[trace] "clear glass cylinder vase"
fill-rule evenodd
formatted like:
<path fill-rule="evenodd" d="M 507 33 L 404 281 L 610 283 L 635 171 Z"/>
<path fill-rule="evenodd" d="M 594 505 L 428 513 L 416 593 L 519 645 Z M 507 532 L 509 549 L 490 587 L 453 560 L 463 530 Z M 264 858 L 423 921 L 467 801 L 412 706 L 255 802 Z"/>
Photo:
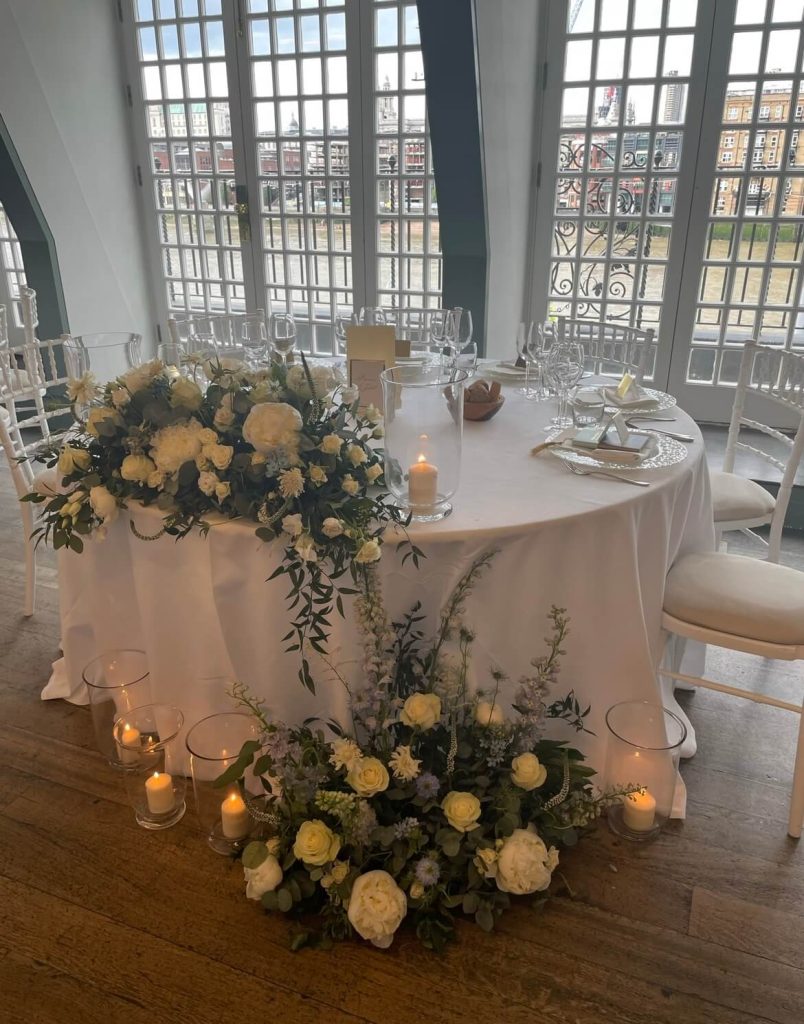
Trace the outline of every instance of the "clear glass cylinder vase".
<path fill-rule="evenodd" d="M 677 779 L 680 750 L 687 734 L 686 726 L 677 716 L 660 705 L 642 701 L 625 701 L 612 706 L 606 713 L 608 740 L 605 776 L 607 789 L 633 790 L 608 809 L 609 828 L 622 837 L 636 842 L 654 839 L 671 815 Z"/>
<path fill-rule="evenodd" d="M 82 674 L 88 693 L 97 747 L 113 767 L 120 768 L 125 767 L 113 733 L 117 716 L 134 708 L 150 704 L 152 700 L 150 675 L 145 651 L 126 649 L 105 651 L 88 663 Z"/>
<path fill-rule="evenodd" d="M 113 735 L 122 769 L 127 796 L 140 826 L 150 830 L 164 829 L 176 824 L 184 815 L 186 808 L 185 798 L 186 784 L 183 751 L 178 739 L 184 723 L 184 716 L 178 708 L 164 704 L 152 704 L 124 711 L 117 716 L 114 726 Z"/>
<path fill-rule="evenodd" d="M 228 712 L 208 716 L 194 725 L 187 734 L 186 744 L 190 757 L 190 765 L 196 809 L 201 827 L 207 834 L 209 845 L 218 853 L 229 855 L 244 847 L 248 842 L 254 828 L 254 820 L 249 812 L 239 785 L 235 782 L 225 786 L 216 785 L 216 781 L 237 759 L 243 746 L 248 740 L 259 740 L 259 727 L 253 716 L 242 712 Z"/>
<path fill-rule="evenodd" d="M 383 389 L 385 428 L 385 482 L 395 501 L 418 521 L 437 521 L 453 510 L 450 500 L 459 487 L 462 443 L 464 391 L 469 375 L 465 370 L 445 371 L 437 365 L 406 365 L 386 369 L 381 375 Z"/>

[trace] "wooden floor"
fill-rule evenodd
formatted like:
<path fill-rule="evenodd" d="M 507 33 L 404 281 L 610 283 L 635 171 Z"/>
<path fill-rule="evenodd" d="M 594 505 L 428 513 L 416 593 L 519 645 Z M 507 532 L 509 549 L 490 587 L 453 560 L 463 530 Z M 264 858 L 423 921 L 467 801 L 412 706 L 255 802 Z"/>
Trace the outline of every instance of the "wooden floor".
<path fill-rule="evenodd" d="M 232 1022 L 376 1022 L 380 1024 L 542 1024 L 659 1024 L 746 1024 L 757 1021 L 799 1024 L 804 1020 L 804 847 L 784 835 L 795 725 L 790 715 L 703 692 L 689 699 L 689 711 L 699 732 L 701 752 L 683 769 L 689 791 L 688 819 L 672 825 L 656 843 L 640 849 L 616 840 L 603 826 L 577 850 L 561 857 L 562 890 L 541 915 L 520 904 L 493 935 L 461 926 L 458 943 L 443 957 L 429 955 L 406 934 L 386 953 L 349 942 L 331 952 L 288 952 L 288 926 L 242 898 L 242 870 L 208 851 L 189 812 L 181 825 L 161 835 L 137 828 L 118 779 L 94 753 L 88 712 L 60 702 L 42 704 L 38 693 L 58 652 L 57 587 L 52 553 L 42 553 L 37 614 L 24 620 L 19 518 L 6 473 L 0 472 L 0 1023 L 5 1024 L 228 1024 Z M 733 678 L 746 668 L 760 672 L 776 693 L 800 700 L 801 676 L 789 667 L 769 671 L 759 660 L 720 656 L 717 668 Z"/>

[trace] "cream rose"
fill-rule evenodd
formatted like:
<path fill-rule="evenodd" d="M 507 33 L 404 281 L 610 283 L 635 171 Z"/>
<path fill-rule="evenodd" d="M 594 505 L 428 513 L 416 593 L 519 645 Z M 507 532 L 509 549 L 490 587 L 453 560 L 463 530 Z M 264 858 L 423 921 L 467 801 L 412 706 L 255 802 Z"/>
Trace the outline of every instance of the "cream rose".
<path fill-rule="evenodd" d="M 156 467 L 151 459 L 142 454 L 130 454 L 124 458 L 120 471 L 123 479 L 132 482 L 143 483 L 147 482 L 150 474 L 156 470 Z"/>
<path fill-rule="evenodd" d="M 536 789 L 543 785 L 547 777 L 547 770 L 534 754 L 527 752 L 513 758 L 511 778 L 515 785 L 522 789 L 529 791 Z"/>
<path fill-rule="evenodd" d="M 122 384 L 133 394 L 149 385 L 153 379 L 163 371 L 164 365 L 160 359 L 154 359 L 131 369 L 122 375 L 119 379 Z"/>
<path fill-rule="evenodd" d="M 401 721 L 406 725 L 423 730 L 431 729 L 439 720 L 441 715 L 441 699 L 437 694 L 429 693 L 414 693 L 405 700 L 400 716 Z"/>
<path fill-rule="evenodd" d="M 335 858 L 340 850 L 341 840 L 324 822 L 318 819 L 313 819 L 303 822 L 298 831 L 294 842 L 293 851 L 297 859 L 314 866 L 322 866 Z"/>
<path fill-rule="evenodd" d="M 203 398 L 202 392 L 195 382 L 185 377 L 178 377 L 172 385 L 170 396 L 172 405 L 179 406 L 195 412 L 201 405 Z"/>
<path fill-rule="evenodd" d="M 312 379 L 317 399 L 323 399 L 333 388 L 337 382 L 337 378 L 334 374 L 332 368 L 325 366 L 312 366 L 308 365 L 308 371 Z M 304 399 L 308 399 L 312 397 L 307 376 L 301 365 L 292 367 L 287 371 L 286 384 L 289 389 Z"/>
<path fill-rule="evenodd" d="M 361 757 L 353 763 L 346 776 L 346 781 L 359 796 L 368 798 L 387 789 L 390 781 L 388 772 L 384 764 L 375 757 Z"/>
<path fill-rule="evenodd" d="M 497 878 L 497 867 L 498 855 L 495 849 L 488 848 L 479 848 L 473 860 L 474 865 L 482 876 L 487 879 Z"/>
<path fill-rule="evenodd" d="M 90 489 L 89 494 L 89 501 L 92 508 L 96 515 L 103 520 L 104 523 L 109 523 L 113 521 L 117 518 L 119 511 L 117 503 L 115 498 L 104 485 L 99 485 Z"/>
<path fill-rule="evenodd" d="M 231 491 L 231 484 L 227 481 L 222 481 L 217 484 L 215 488 L 215 495 L 218 501 L 222 501 L 230 495 Z"/>
<path fill-rule="evenodd" d="M 351 444 L 347 447 L 346 455 L 350 462 L 355 466 L 363 465 L 368 459 L 368 455 L 361 445 Z"/>
<path fill-rule="evenodd" d="M 356 555 L 354 561 L 360 564 L 365 564 L 374 562 L 379 560 L 381 556 L 381 546 L 376 540 L 372 539 L 363 543 Z"/>
<path fill-rule="evenodd" d="M 269 853 L 265 860 L 256 868 L 244 868 L 244 875 L 246 883 L 246 897 L 258 901 L 264 893 L 273 891 L 281 884 L 283 877 L 283 871 L 277 859 L 273 854 Z"/>
<path fill-rule="evenodd" d="M 377 463 L 367 468 L 366 473 L 367 480 L 372 483 L 384 474 L 383 465 Z"/>
<path fill-rule="evenodd" d="M 459 832 L 468 832 L 478 827 L 477 823 L 481 813 L 481 804 L 477 797 L 468 792 L 450 791 L 444 798 L 440 804 L 450 825 Z"/>
<path fill-rule="evenodd" d="M 86 429 L 89 434 L 95 437 L 99 437 L 101 432 L 100 428 L 106 424 L 110 424 L 117 428 L 123 426 L 123 421 L 117 412 L 113 409 L 104 406 L 90 409 L 86 422 Z"/>
<path fill-rule="evenodd" d="M 226 429 L 234 423 L 233 396 L 227 393 L 222 399 L 213 419 L 215 426 L 222 430 Z"/>
<path fill-rule="evenodd" d="M 215 444 L 213 445 L 205 446 L 203 452 L 217 470 L 224 470 L 230 465 L 234 452 L 234 447 L 225 445 Z"/>
<path fill-rule="evenodd" d="M 316 465 L 312 465 L 309 469 L 309 478 L 315 485 L 319 486 L 327 481 L 327 475 L 324 469 L 320 466 Z"/>
<path fill-rule="evenodd" d="M 478 723 L 483 726 L 502 725 L 505 721 L 505 717 L 501 707 L 496 702 L 493 704 L 487 701 L 482 700 L 476 705 L 475 712 L 475 718 Z"/>
<path fill-rule="evenodd" d="M 199 475 L 197 484 L 200 490 L 207 496 L 212 496 L 220 480 L 214 472 L 202 471 Z"/>
<path fill-rule="evenodd" d="M 253 406 L 247 416 L 243 426 L 243 439 L 257 451 L 266 454 L 282 446 L 292 453 L 298 449 L 299 435 L 303 425 L 301 416 L 297 410 L 286 403 L 262 403 Z"/>
<path fill-rule="evenodd" d="M 553 848 L 549 851 L 542 840 L 534 831 L 523 829 L 516 829 L 504 842 L 498 854 L 497 863 L 497 886 L 501 891 L 521 895 L 547 889 L 550 884 L 552 871 L 558 863 L 557 851 Z"/>
<path fill-rule="evenodd" d="M 354 496 L 359 492 L 360 488 L 359 482 L 352 477 L 351 474 L 347 474 L 343 477 L 342 484 L 342 489 L 348 494 Z"/>
<path fill-rule="evenodd" d="M 282 530 L 286 533 L 293 537 L 299 536 L 303 531 L 302 518 L 300 514 L 285 515 L 282 520 Z"/>
<path fill-rule="evenodd" d="M 373 870 L 358 877 L 353 884 L 348 907 L 348 918 L 355 931 L 363 938 L 380 948 L 388 948 L 391 944 L 395 933 L 407 913 L 407 900 L 405 894 L 390 874 L 381 870 Z"/>
<path fill-rule="evenodd" d="M 343 443 L 342 438 L 335 434 L 328 434 L 322 440 L 320 446 L 321 450 L 326 454 L 330 454 L 337 455 L 340 451 Z"/>
<path fill-rule="evenodd" d="M 344 528 L 341 522 L 337 518 L 329 517 L 324 519 L 322 526 L 322 532 L 329 538 L 334 538 L 343 534 Z"/>
<path fill-rule="evenodd" d="M 86 471 L 91 466 L 92 460 L 90 453 L 82 449 L 67 445 L 62 448 L 59 454 L 57 466 L 60 473 L 64 476 L 70 475 L 77 470 Z"/>
<path fill-rule="evenodd" d="M 159 489 L 163 486 L 165 479 L 165 475 L 159 470 L 154 470 L 149 476 L 147 480 L 147 485 L 153 489 Z"/>
<path fill-rule="evenodd" d="M 317 562 L 318 558 L 317 550 L 314 542 L 309 534 L 303 534 L 298 537 L 293 546 L 296 551 L 302 560 L 308 562 Z"/>

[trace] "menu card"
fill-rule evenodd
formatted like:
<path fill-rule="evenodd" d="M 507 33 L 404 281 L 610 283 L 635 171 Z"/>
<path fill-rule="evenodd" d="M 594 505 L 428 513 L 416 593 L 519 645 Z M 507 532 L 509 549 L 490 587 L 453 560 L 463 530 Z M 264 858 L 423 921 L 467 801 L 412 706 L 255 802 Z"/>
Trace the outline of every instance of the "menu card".
<path fill-rule="evenodd" d="M 396 357 L 395 330 L 393 326 L 370 325 L 349 325 L 346 329 L 348 376 L 350 386 L 358 387 L 359 393 L 360 410 L 364 409 L 370 404 L 383 411 L 383 397 L 380 373 L 384 370 L 395 365 Z"/>

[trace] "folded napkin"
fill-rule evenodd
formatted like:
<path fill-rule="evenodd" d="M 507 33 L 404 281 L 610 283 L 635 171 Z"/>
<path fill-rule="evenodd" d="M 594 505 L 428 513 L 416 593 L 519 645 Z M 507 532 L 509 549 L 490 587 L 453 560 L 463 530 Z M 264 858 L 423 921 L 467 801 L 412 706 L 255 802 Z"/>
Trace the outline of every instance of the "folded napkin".
<path fill-rule="evenodd" d="M 616 388 L 606 387 L 602 389 L 605 402 L 610 405 L 624 409 L 639 407 L 644 408 L 656 408 L 659 404 L 658 399 L 651 395 L 638 385 L 633 385 L 622 399 L 618 394 Z"/>

